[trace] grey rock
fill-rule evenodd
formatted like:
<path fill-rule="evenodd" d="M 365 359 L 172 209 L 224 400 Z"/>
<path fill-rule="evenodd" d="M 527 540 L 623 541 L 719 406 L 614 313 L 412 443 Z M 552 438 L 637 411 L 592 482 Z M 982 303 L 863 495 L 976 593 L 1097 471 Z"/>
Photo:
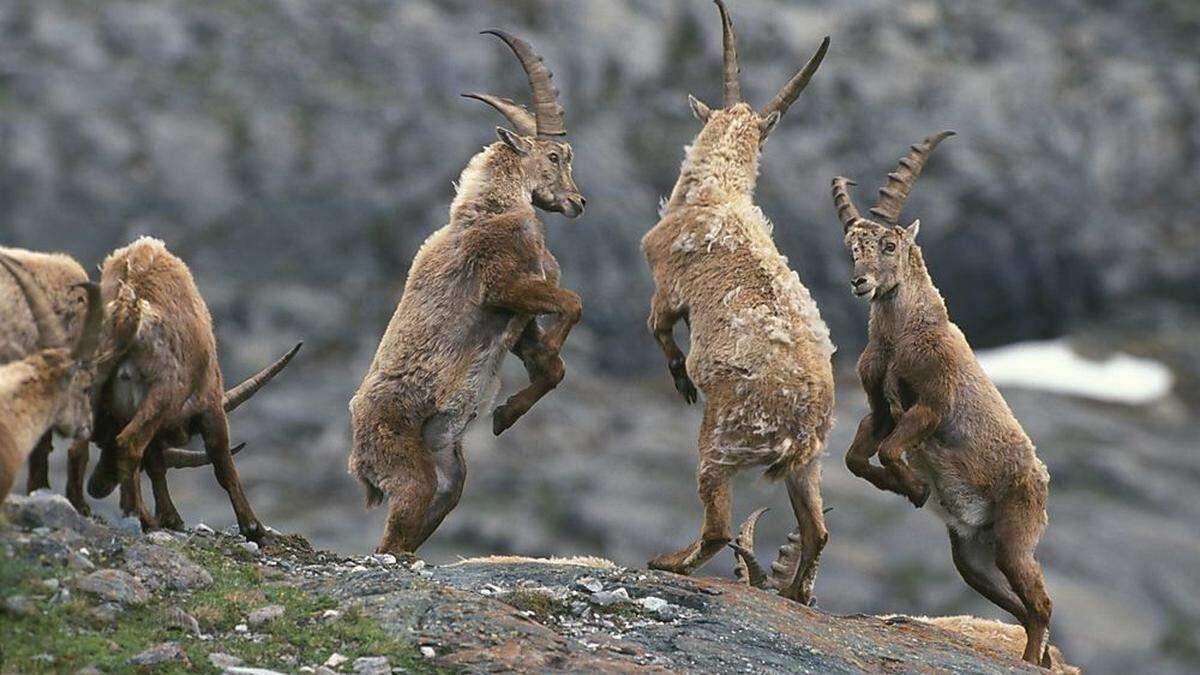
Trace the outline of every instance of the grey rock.
<path fill-rule="evenodd" d="M 285 608 L 279 605 L 271 605 L 252 610 L 247 617 L 247 622 L 251 628 L 258 628 L 280 617 L 284 614 Z"/>
<path fill-rule="evenodd" d="M 245 542 L 241 542 L 239 545 L 242 549 L 252 554 L 259 554 L 259 547 L 257 543 L 252 541 L 247 541 Z"/>
<path fill-rule="evenodd" d="M 668 607 L 669 603 L 664 599 L 652 596 L 647 596 L 638 600 L 638 602 L 645 610 L 653 612 L 659 612 Z"/>
<path fill-rule="evenodd" d="M 362 657 L 355 659 L 352 666 L 353 672 L 359 675 L 389 675 L 391 672 L 391 667 L 388 658 L 381 656 L 374 657 Z"/>
<path fill-rule="evenodd" d="M 13 595 L 5 598 L 3 604 L 4 612 L 15 617 L 25 617 L 34 615 L 37 611 L 28 598 L 22 595 Z"/>
<path fill-rule="evenodd" d="M 142 534 L 142 529 L 141 524 L 138 518 L 134 516 L 127 516 L 117 520 L 113 525 L 120 531 L 127 534 L 136 536 Z"/>
<path fill-rule="evenodd" d="M 613 591 L 600 591 L 592 594 L 589 598 L 592 603 L 602 606 L 610 606 L 615 604 L 629 602 L 630 597 L 626 588 L 618 588 Z"/>
<path fill-rule="evenodd" d="M 210 652 L 207 657 L 211 665 L 220 669 L 225 669 L 240 666 L 245 662 L 242 658 L 220 652 Z"/>
<path fill-rule="evenodd" d="M 130 658 L 127 663 L 136 666 L 152 666 L 170 663 L 176 663 L 190 665 L 189 659 L 178 643 L 168 642 L 156 645 Z"/>
<path fill-rule="evenodd" d="M 603 584 L 598 580 L 592 577 L 581 577 L 576 580 L 576 586 L 581 590 L 591 593 L 596 593 L 603 590 Z"/>
<path fill-rule="evenodd" d="M 209 536 L 215 534 L 215 532 L 212 528 L 207 525 L 203 523 L 199 523 L 193 528 L 193 532 L 201 536 Z"/>
<path fill-rule="evenodd" d="M 212 585 L 213 581 L 211 574 L 205 569 L 192 561 L 176 549 L 146 542 L 139 542 L 126 550 L 126 569 L 143 581 L 150 590 L 155 591 L 161 588 L 176 591 L 182 591 L 206 588 Z"/>
<path fill-rule="evenodd" d="M 87 592 L 97 596 L 103 600 L 130 606 L 136 606 L 144 604 L 151 598 L 150 593 L 139 580 L 123 570 L 109 569 L 102 569 L 86 576 L 76 582 L 76 586 L 79 590 Z"/>
<path fill-rule="evenodd" d="M 181 629 L 190 634 L 199 636 L 202 632 L 197 619 L 179 607 L 174 606 L 167 609 L 166 614 L 166 620 L 169 626 Z"/>
<path fill-rule="evenodd" d="M 41 532 L 47 532 L 51 529 L 67 529 L 79 532 L 92 532 L 96 528 L 92 522 L 79 514 L 64 496 L 43 490 L 40 490 L 31 495 L 25 496 L 13 494 L 8 497 L 0 508 L 12 524 L 28 529 L 48 528 Z"/>
<path fill-rule="evenodd" d="M 89 665 L 75 671 L 74 675 L 103 675 L 102 671 L 94 665 Z"/>
<path fill-rule="evenodd" d="M 145 539 L 154 544 L 161 545 L 169 545 L 175 543 L 174 537 L 168 532 L 161 530 L 154 530 L 145 535 Z"/>
<path fill-rule="evenodd" d="M 96 567 L 89 557 L 78 551 L 73 551 L 68 554 L 67 563 L 70 569 L 81 572 L 89 572 L 94 571 Z"/>
<path fill-rule="evenodd" d="M 87 617 L 94 622 L 100 624 L 110 624 L 115 622 L 125 610 L 123 606 L 114 602 L 106 602 L 94 607 L 87 609 Z"/>

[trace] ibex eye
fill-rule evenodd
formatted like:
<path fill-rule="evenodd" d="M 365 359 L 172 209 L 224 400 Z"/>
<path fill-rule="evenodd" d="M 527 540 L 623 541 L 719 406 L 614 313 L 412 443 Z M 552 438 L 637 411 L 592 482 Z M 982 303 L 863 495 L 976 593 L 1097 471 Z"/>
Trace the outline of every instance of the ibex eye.
<path fill-rule="evenodd" d="M 558 163 L 559 159 L 559 155 L 556 153 L 550 153 L 549 156 L 550 161 L 554 163 Z"/>
<path fill-rule="evenodd" d="M 885 252 L 894 252 L 896 249 L 896 244 L 893 242 L 887 242 L 884 247 Z"/>

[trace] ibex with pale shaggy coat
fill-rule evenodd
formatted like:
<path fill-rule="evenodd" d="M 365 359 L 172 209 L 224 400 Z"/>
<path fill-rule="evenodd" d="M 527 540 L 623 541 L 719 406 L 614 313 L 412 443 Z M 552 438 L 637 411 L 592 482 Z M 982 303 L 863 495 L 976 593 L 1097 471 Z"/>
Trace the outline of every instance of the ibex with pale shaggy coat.
<path fill-rule="evenodd" d="M 54 424 L 68 436 L 88 436 L 90 414 L 86 407 L 64 404 L 76 373 L 86 367 L 95 352 L 101 327 L 103 310 L 99 288 L 94 284 L 82 283 L 86 296 L 86 314 L 77 340 L 70 344 L 55 313 L 50 298 L 17 259 L 5 253 L 0 255 L 0 264 L 15 280 L 28 305 L 34 327 L 34 350 L 23 358 L 0 366 L 0 501 L 7 497 L 20 467 L 34 447 Z"/>
<path fill-rule="evenodd" d="M 159 526 L 182 527 L 182 521 L 167 492 L 165 477 L 169 446 L 186 443 L 191 435 L 200 434 L 220 485 L 229 495 L 241 534 L 261 544 L 267 534 L 250 505 L 233 462 L 226 412 L 250 396 L 285 365 L 296 350 L 230 392 L 224 391 L 210 314 L 186 265 L 158 240 L 144 237 L 109 255 L 102 266 L 101 288 L 109 314 L 105 335 L 110 362 L 97 383 L 94 440 L 102 449 L 102 456 L 88 483 L 88 493 L 97 498 L 107 496 L 120 481 L 122 512 L 138 516 L 145 530 Z M 144 466 L 152 479 L 158 518 L 150 517 L 141 498 L 140 469 Z M 179 465 L 198 465 L 180 458 Z"/>
<path fill-rule="evenodd" d="M 967 584 L 1018 619 L 1026 631 L 1025 661 L 1046 663 L 1046 638 L 1052 607 L 1034 551 L 1047 524 L 1048 471 L 1005 401 L 979 365 L 963 333 L 949 318 L 944 301 L 928 273 L 917 238 L 919 220 L 904 228 L 898 224 L 903 205 L 930 152 L 952 132 L 942 132 L 913 146 L 884 186 L 869 219 L 860 215 L 847 190 L 852 181 L 841 177 L 833 179 L 833 197 L 853 262 L 852 292 L 871 301 L 867 344 L 857 364 L 871 410 L 862 420 L 845 459 L 850 470 L 881 489 L 898 492 L 920 508 L 932 494 L 931 508 L 947 523 L 954 562 Z M 868 460 L 878 452 L 882 466 L 873 466 Z"/>
<path fill-rule="evenodd" d="M 500 31 L 487 31 L 503 40 L 514 51 L 529 78 L 534 104 L 533 113 L 513 101 L 485 94 L 465 94 L 497 108 L 515 129 L 497 128 L 500 140 L 473 157 L 461 175 L 450 211 L 450 222 L 427 238 L 413 261 L 402 297 L 361 386 L 350 402 L 353 438 L 348 468 L 366 488 L 368 507 L 389 499 L 389 514 L 378 552 L 416 551 L 458 502 L 466 475 L 461 436 L 478 413 L 486 414 L 499 388 L 499 369 L 506 352 L 512 351 L 523 361 L 531 383 L 493 412 L 493 433 L 502 433 L 563 379 L 565 368 L 559 352 L 571 328 L 581 319 L 580 297 L 558 286 L 560 268 L 548 249 L 534 207 L 576 218 L 586 203 L 572 178 L 572 147 L 560 139 L 566 132 L 549 69 L 527 43 Z M 538 315 L 553 315 L 555 321 L 544 331 L 537 322 Z"/>
<path fill-rule="evenodd" d="M 53 447 L 53 431 L 71 439 L 68 465 L 70 478 L 67 483 L 67 497 L 74 507 L 84 515 L 90 512 L 83 495 L 82 484 L 88 456 L 88 439 L 91 433 L 91 407 L 90 392 L 95 373 L 94 364 L 90 361 L 74 368 L 66 392 L 61 398 L 53 427 L 40 438 L 29 456 L 27 491 L 49 488 L 48 457 Z M 0 247 L 0 254 L 18 262 L 40 289 L 67 342 L 76 343 L 82 334 L 87 307 L 85 285 L 89 280 L 84 268 L 70 256 L 59 253 L 40 253 L 17 248 Z M 38 351 L 39 331 L 25 293 L 12 275 L 3 273 L 0 279 L 0 363 L 18 361 Z"/>
<path fill-rule="evenodd" d="M 649 561 L 652 568 L 688 575 L 731 542 L 731 478 L 742 467 L 765 466 L 768 479 L 784 479 L 799 525 L 803 553 L 780 561 L 779 589 L 786 597 L 810 603 L 819 556 L 827 539 L 820 492 L 819 458 L 832 422 L 834 387 L 831 360 L 834 347 L 814 301 L 774 244 L 771 224 L 753 201 L 761 148 L 771 130 L 809 82 L 827 52 L 828 37 L 805 67 L 760 112 L 741 101 L 734 30 L 724 4 L 718 0 L 724 35 L 724 108 L 715 110 L 689 96 L 690 107 L 704 126 L 687 152 L 678 180 L 658 222 L 641 241 L 656 284 L 648 324 L 664 354 L 677 389 L 690 404 L 701 390 L 706 395 L 699 439 L 699 493 L 705 509 L 701 537 L 679 551 Z M 673 328 L 681 318 L 689 323 L 692 347 L 686 359 L 674 339 Z"/>

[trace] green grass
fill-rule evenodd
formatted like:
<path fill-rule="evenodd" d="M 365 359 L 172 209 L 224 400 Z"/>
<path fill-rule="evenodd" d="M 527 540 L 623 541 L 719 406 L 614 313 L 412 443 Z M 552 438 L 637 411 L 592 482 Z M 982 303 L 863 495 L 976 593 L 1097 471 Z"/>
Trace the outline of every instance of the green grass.
<path fill-rule="evenodd" d="M 93 603 L 81 593 L 73 593 L 68 603 L 50 604 L 51 593 L 40 581 L 63 574 L 63 569 L 0 555 L 0 596 L 25 595 L 38 610 L 33 616 L 17 618 L 0 613 L 0 673 L 71 672 L 91 664 L 107 672 L 131 670 L 128 659 L 151 646 L 167 641 L 177 642 L 190 657 L 191 670 L 181 664 L 155 668 L 153 672 L 220 672 L 209 663 L 207 654 L 218 651 L 243 658 L 246 665 L 292 672 L 304 665 L 320 665 L 336 650 L 352 659 L 362 656 L 387 656 L 393 667 L 402 667 L 411 672 L 445 672 L 422 658 L 416 647 L 387 634 L 377 622 L 352 608 L 333 620 L 320 619 L 324 610 L 337 607 L 334 600 L 309 594 L 284 582 L 267 580 L 259 568 L 236 554 L 192 545 L 181 548 L 189 557 L 209 570 L 215 581 L 210 588 L 190 593 L 156 597 L 148 606 L 126 610 L 113 626 L 95 625 L 85 612 Z M 250 611 L 271 603 L 286 608 L 282 617 L 252 632 L 263 637 L 257 642 L 233 632 L 234 626 L 245 621 Z M 170 608 L 180 607 L 200 621 L 202 632 L 215 636 L 206 642 L 168 624 Z M 31 660 L 42 653 L 54 655 L 54 663 Z"/>

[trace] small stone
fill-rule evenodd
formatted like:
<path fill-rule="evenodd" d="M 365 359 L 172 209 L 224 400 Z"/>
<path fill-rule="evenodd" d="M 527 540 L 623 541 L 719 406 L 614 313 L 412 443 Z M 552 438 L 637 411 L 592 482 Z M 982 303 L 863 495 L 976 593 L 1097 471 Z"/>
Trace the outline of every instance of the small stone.
<path fill-rule="evenodd" d="M 249 632 L 249 627 L 245 624 L 237 624 L 234 628 L 234 632 L 243 634 Z"/>
<path fill-rule="evenodd" d="M 87 615 L 93 622 L 103 624 L 110 624 L 115 622 L 125 609 L 119 604 L 112 602 L 106 602 L 87 610 Z"/>
<path fill-rule="evenodd" d="M 79 589 L 93 594 L 106 601 L 115 602 L 125 605 L 139 606 L 146 603 L 150 598 L 150 593 L 138 580 L 125 571 L 112 569 L 104 569 L 92 573 L 79 580 L 77 584 Z"/>
<path fill-rule="evenodd" d="M 239 545 L 242 549 L 252 554 L 256 554 L 259 552 L 259 548 L 258 544 L 252 541 L 248 541 L 242 542 Z"/>
<path fill-rule="evenodd" d="M 96 569 L 95 564 L 87 557 L 86 549 L 80 549 L 80 551 L 72 552 L 68 555 L 68 567 L 73 570 L 83 572 L 91 572 Z"/>
<path fill-rule="evenodd" d="M 149 666 L 170 663 L 178 663 L 190 665 L 187 655 L 177 643 L 168 642 L 154 646 L 136 655 L 128 660 L 129 665 L 140 666 Z"/>
<path fill-rule="evenodd" d="M 317 675 L 337 675 L 336 671 L 333 670 L 325 666 L 318 666 L 313 672 Z"/>
<path fill-rule="evenodd" d="M 154 530 L 145 535 L 145 538 L 152 543 L 159 545 L 168 545 L 174 543 L 174 539 L 168 532 L 160 530 Z"/>
<path fill-rule="evenodd" d="M 47 535 L 51 532 L 51 528 L 44 526 L 40 526 L 32 529 L 31 533 L 38 536 L 43 536 Z"/>
<path fill-rule="evenodd" d="M 219 669 L 225 669 L 240 666 L 245 662 L 242 658 L 220 652 L 213 652 L 208 654 L 207 658 L 212 666 Z"/>
<path fill-rule="evenodd" d="M 74 675 L 103 675 L 102 671 L 94 665 L 89 665 L 76 671 Z"/>
<path fill-rule="evenodd" d="M 602 591 L 594 593 L 589 597 L 592 602 L 601 606 L 608 606 L 619 603 L 629 602 L 630 598 L 626 589 L 622 587 L 612 591 Z"/>
<path fill-rule="evenodd" d="M 46 665 L 52 665 L 55 661 L 55 657 L 47 653 L 42 653 L 30 657 L 30 660 Z"/>
<path fill-rule="evenodd" d="M 35 609 L 25 596 L 19 595 L 13 595 L 4 599 L 4 612 L 15 617 L 25 617 L 35 615 Z"/>
<path fill-rule="evenodd" d="M 376 554 L 366 558 L 379 565 L 389 566 L 396 564 L 397 560 L 395 556 L 390 554 Z"/>
<path fill-rule="evenodd" d="M 202 632 L 197 619 L 179 607 L 170 607 L 166 613 L 166 619 L 169 626 L 181 629 L 188 633 L 199 636 Z"/>
<path fill-rule="evenodd" d="M 329 656 L 323 665 L 329 668 L 336 669 L 348 661 L 348 657 L 336 652 L 335 652 Z"/>
<path fill-rule="evenodd" d="M 576 580 L 576 584 L 580 589 L 590 593 L 596 593 L 603 590 L 603 586 L 600 581 L 592 577 L 581 577 Z"/>
<path fill-rule="evenodd" d="M 434 648 L 430 646 L 420 646 L 420 652 L 424 658 L 433 658 L 436 656 L 436 652 Z"/>
<path fill-rule="evenodd" d="M 195 533 L 201 536 L 209 536 L 215 534 L 215 531 L 209 526 L 203 523 L 199 523 L 192 529 Z"/>
<path fill-rule="evenodd" d="M 342 613 L 341 611 L 332 609 L 327 609 L 322 613 L 321 618 L 324 620 L 335 620 L 341 617 Z"/>
<path fill-rule="evenodd" d="M 358 573 L 367 571 L 368 568 L 362 565 L 355 565 L 349 570 L 353 573 Z"/>
<path fill-rule="evenodd" d="M 248 623 L 251 627 L 258 628 L 280 617 L 284 614 L 285 608 L 279 605 L 270 605 L 251 611 L 248 617 Z"/>
<path fill-rule="evenodd" d="M 414 572 L 420 572 L 425 569 L 427 564 L 424 560 L 417 560 L 410 566 L 410 570 Z"/>
<path fill-rule="evenodd" d="M 390 675 L 391 671 L 390 661 L 385 657 L 379 655 L 374 657 L 362 657 L 355 659 L 352 666 L 353 672 L 359 675 Z"/>
<path fill-rule="evenodd" d="M 57 591 L 59 587 L 60 583 L 59 579 L 55 578 L 50 578 L 42 581 L 42 585 L 49 590 L 53 591 Z"/>
<path fill-rule="evenodd" d="M 670 604 L 664 599 L 652 596 L 642 598 L 638 601 L 645 610 L 652 612 L 658 612 L 667 607 Z"/>
<path fill-rule="evenodd" d="M 141 523 L 136 516 L 126 516 L 116 521 L 114 524 L 115 529 L 125 533 L 137 536 L 142 533 Z"/>

